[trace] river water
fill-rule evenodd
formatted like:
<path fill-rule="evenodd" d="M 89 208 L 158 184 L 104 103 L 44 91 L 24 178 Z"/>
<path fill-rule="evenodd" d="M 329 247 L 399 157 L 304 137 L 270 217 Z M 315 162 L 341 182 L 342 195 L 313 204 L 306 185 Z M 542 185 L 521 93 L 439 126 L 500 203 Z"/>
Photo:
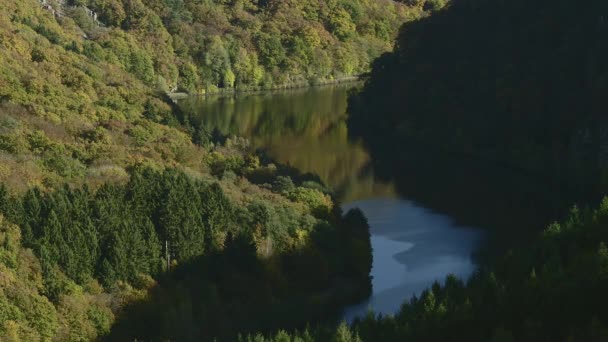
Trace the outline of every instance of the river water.
<path fill-rule="evenodd" d="M 376 313 L 393 314 L 398 311 L 403 301 L 414 295 L 418 295 L 436 281 L 442 282 L 448 274 L 453 274 L 465 280 L 475 269 L 471 256 L 482 236 L 478 230 L 456 225 L 448 216 L 439 214 L 418 205 L 414 202 L 406 199 L 377 197 L 359 200 L 344 205 L 345 209 L 360 207 L 367 217 L 372 231 L 373 260 L 372 276 L 373 294 L 367 301 L 345 309 L 344 318 L 349 321 L 358 316 L 363 316 L 370 310 Z"/>
<path fill-rule="evenodd" d="M 191 120 L 202 120 L 208 128 L 217 128 L 225 134 L 233 134 L 248 138 L 255 148 L 262 148 L 273 158 L 282 163 L 289 164 L 305 172 L 318 174 L 324 182 L 335 190 L 345 210 L 357 207 L 364 212 L 370 223 L 373 252 L 373 292 L 371 297 L 362 303 L 345 309 L 344 318 L 348 320 L 366 314 L 368 310 L 383 314 L 395 314 L 403 302 L 420 293 L 436 281 L 442 281 L 450 273 L 466 279 L 476 268 L 471 256 L 479 244 L 482 235 L 479 230 L 458 225 L 449 217 L 417 203 L 415 198 L 402 198 L 397 195 L 392 183 L 376 181 L 368 153 L 359 142 L 349 141 L 347 127 L 345 122 L 348 93 L 353 84 L 302 89 L 270 93 L 233 96 L 215 96 L 190 98 L 180 101 L 180 106 L 191 115 Z"/>

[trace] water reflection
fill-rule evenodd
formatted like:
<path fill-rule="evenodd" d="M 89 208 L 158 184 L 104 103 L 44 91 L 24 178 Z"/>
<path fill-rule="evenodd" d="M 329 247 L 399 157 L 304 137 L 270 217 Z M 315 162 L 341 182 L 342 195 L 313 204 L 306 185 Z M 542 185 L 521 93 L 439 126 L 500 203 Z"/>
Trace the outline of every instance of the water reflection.
<path fill-rule="evenodd" d="M 396 196 L 392 183 L 379 182 L 375 179 L 368 154 L 361 144 L 349 141 L 345 120 L 348 93 L 352 86 L 341 85 L 235 97 L 231 96 L 202 97 L 190 98 L 180 102 L 181 107 L 195 120 L 201 120 L 209 129 L 218 128 L 222 133 L 248 137 L 254 147 L 266 149 L 270 156 L 282 163 L 289 164 L 305 172 L 315 173 L 340 196 L 346 210 L 359 206 L 370 220 L 374 261 L 372 273 L 373 279 L 373 296 L 368 300 L 345 311 L 345 319 L 364 314 L 369 307 L 379 313 L 391 314 L 396 312 L 404 300 L 428 287 L 436 280 L 442 280 L 450 273 L 466 278 L 475 268 L 471 256 L 479 240 L 479 232 L 471 229 L 457 227 L 449 217 L 438 214 Z"/>
<path fill-rule="evenodd" d="M 181 107 L 190 114 L 193 120 L 201 120 L 208 128 L 218 128 L 223 134 L 232 134 L 249 138 L 254 148 L 264 148 L 271 157 L 283 163 L 291 165 L 305 172 L 311 172 L 320 176 L 323 181 L 335 190 L 343 202 L 347 202 L 373 196 L 394 196 L 392 184 L 376 181 L 371 168 L 369 155 L 361 144 L 349 141 L 345 120 L 348 93 L 354 84 L 301 89 L 253 95 L 193 97 L 180 102 Z"/>

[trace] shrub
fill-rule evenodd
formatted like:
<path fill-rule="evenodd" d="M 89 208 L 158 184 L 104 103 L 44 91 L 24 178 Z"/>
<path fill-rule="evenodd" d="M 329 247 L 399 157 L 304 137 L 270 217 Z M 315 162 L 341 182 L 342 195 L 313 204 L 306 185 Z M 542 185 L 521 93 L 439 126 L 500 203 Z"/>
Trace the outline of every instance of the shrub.
<path fill-rule="evenodd" d="M 238 174 L 242 170 L 244 163 L 243 158 L 239 155 L 234 155 L 228 156 L 221 154 L 217 152 L 213 152 L 208 156 L 207 162 L 211 169 L 211 173 L 217 177 L 221 177 L 225 171 L 232 171 Z"/>
<path fill-rule="evenodd" d="M 288 197 L 292 201 L 305 204 L 313 215 L 317 217 L 322 218 L 328 217 L 331 212 L 333 205 L 330 197 L 317 190 L 299 187 L 289 193 Z"/>
<path fill-rule="evenodd" d="M 294 190 L 295 186 L 290 176 L 278 176 L 274 182 L 273 185 L 273 191 L 278 193 L 287 194 Z"/>
<path fill-rule="evenodd" d="M 37 62 L 44 62 L 46 59 L 46 55 L 40 48 L 36 47 L 35 47 L 32 49 L 31 56 L 32 61 Z"/>
<path fill-rule="evenodd" d="M 135 144 L 139 146 L 143 146 L 147 144 L 152 139 L 152 135 L 150 131 L 147 129 L 141 126 L 137 125 L 129 129 L 128 133 L 134 140 Z"/>
<path fill-rule="evenodd" d="M 2 150 L 8 152 L 12 154 L 16 154 L 21 151 L 20 145 L 18 141 L 15 136 L 11 135 L 0 135 L 0 150 Z"/>
<path fill-rule="evenodd" d="M 59 152 L 54 151 L 48 153 L 43 160 L 43 164 L 51 171 L 55 172 L 61 176 L 68 179 L 84 176 L 86 168 L 81 162 L 73 158 L 66 156 Z"/>
<path fill-rule="evenodd" d="M 46 135 L 43 131 L 37 130 L 27 135 L 27 140 L 29 144 L 29 149 L 33 152 L 39 154 L 49 150 L 53 149 L 54 144 Z"/>

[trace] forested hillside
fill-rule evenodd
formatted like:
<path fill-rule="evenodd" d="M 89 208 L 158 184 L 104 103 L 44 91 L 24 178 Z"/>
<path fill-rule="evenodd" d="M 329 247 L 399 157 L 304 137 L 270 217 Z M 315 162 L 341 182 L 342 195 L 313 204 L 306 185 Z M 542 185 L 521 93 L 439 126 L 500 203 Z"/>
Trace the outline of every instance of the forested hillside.
<path fill-rule="evenodd" d="M 117 64 L 136 75 L 141 80 L 165 90 L 176 90 L 192 92 L 216 91 L 220 88 L 250 89 L 283 87 L 337 79 L 366 72 L 372 60 L 391 47 L 397 28 L 404 21 L 423 14 L 422 3 L 407 5 L 389 0 L 321 1 L 231 0 L 154 0 L 150 1 L 132 0 L 44 0 L 45 7 L 63 22 L 68 20 L 85 40 L 76 40 L 74 48 L 91 57 Z M 70 40 L 62 44 L 73 44 Z"/>
<path fill-rule="evenodd" d="M 351 100 L 351 132 L 364 137 L 376 154 L 387 164 L 404 156 L 398 156 L 402 147 L 417 148 L 423 154 L 438 151 L 509 167 L 579 192 L 601 194 L 608 189 L 606 146 L 607 141 L 606 100 L 608 65 L 605 61 L 608 55 L 606 15 L 608 8 L 604 1 L 589 1 L 583 6 L 572 7 L 567 1 L 496 1 L 454 0 L 446 9 L 402 27 L 393 53 L 386 54 L 374 62 L 373 70 L 363 92 Z"/>
<path fill-rule="evenodd" d="M 156 94 L 176 89 L 202 93 L 215 87 L 270 88 L 311 79 L 328 79 L 365 72 L 373 58 L 391 47 L 393 33 L 402 21 L 422 14 L 423 2 L 406 5 L 386 0 L 370 1 L 287 2 L 151 1 L 82 1 L 0 1 L 0 104 L 3 115 L 0 119 L 1 181 L 9 183 L 9 188 L 25 190 L 32 185 L 52 187 L 64 182 L 79 183 L 85 178 L 100 184 L 109 179 L 125 179 L 124 167 L 136 161 L 146 161 L 169 166 L 181 165 L 199 169 L 204 154 L 191 143 L 191 132 L 179 132 L 166 126 L 179 127 L 172 108 Z M 340 38 L 333 32 L 345 24 L 351 31 Z M 322 73 L 311 69 L 324 68 Z"/>
<path fill-rule="evenodd" d="M 0 0 L 0 341 L 158 340 L 217 341 L 602 341 L 608 339 L 608 247 L 608 199 L 596 210 L 573 208 L 567 218 L 542 230 L 553 209 L 576 197 L 591 201 L 608 190 L 606 104 L 608 41 L 608 6 L 600 0 L 577 6 L 563 0 L 453 0 L 446 8 L 442 0 L 232 0 Z M 327 187 L 317 177 L 277 163 L 254 151 L 245 138 L 226 136 L 179 109 L 166 94 L 269 89 L 329 82 L 368 72 L 371 60 L 392 49 L 398 26 L 405 21 L 392 51 L 375 60 L 363 91 L 350 100 L 349 130 L 368 145 L 379 174 L 395 178 L 401 192 L 439 198 L 438 210 L 467 207 L 467 217 L 497 221 L 506 232 L 533 226 L 540 234 L 527 246 L 510 250 L 466 281 L 451 277 L 404 304 L 396 317 L 368 317 L 351 325 L 335 324 L 341 309 L 370 295 L 371 243 L 368 223 L 360 210 L 343 213 Z M 542 181 L 529 183 L 486 172 L 490 165 Z M 495 206 L 481 214 L 470 198 Z"/>
<path fill-rule="evenodd" d="M 297 328 L 321 319 L 332 320 L 343 305 L 366 296 L 370 290 L 369 273 L 371 266 L 369 231 L 364 215 L 357 211 L 348 212 L 343 218 L 328 196 L 313 188 L 316 183 L 296 179 L 295 185 L 288 176 L 276 177 L 270 193 L 251 185 L 239 192 L 241 200 L 230 199 L 223 191 L 237 191 L 246 181 L 233 179 L 221 182 L 197 180 L 177 170 L 156 171 L 149 168 L 135 168 L 130 173 L 130 180 L 124 184 L 105 184 L 94 192 L 85 186 L 79 189 L 65 187 L 46 193 L 35 187 L 21 196 L 9 196 L 5 188 L 0 186 L 0 223 L 2 227 L 2 248 L 3 286 L 0 295 L 0 337 L 27 340 L 52 338 L 58 340 L 89 340 L 109 334 L 111 340 L 147 339 L 208 340 L 218 337 L 230 340 L 239 332 L 266 331 L 279 328 Z M 269 170 L 258 170 L 268 176 L 274 173 Z"/>
<path fill-rule="evenodd" d="M 227 137 L 192 122 L 164 94 L 176 88 L 198 92 L 218 86 L 251 88 L 285 86 L 294 79 L 274 80 L 274 75 L 301 75 L 290 71 L 291 52 L 286 52 L 281 62 L 271 67 L 263 62 L 259 35 L 268 30 L 258 26 L 258 34 L 242 29 L 236 36 L 236 11 L 253 24 L 265 25 L 285 19 L 302 21 L 303 27 L 286 20 L 283 26 L 301 30 L 309 20 L 298 15 L 285 16 L 283 11 L 302 8 L 277 4 L 201 2 L 84 1 L 0 1 L 0 340 L 62 340 L 124 339 L 231 340 L 239 333 L 303 327 L 308 323 L 333 319 L 342 306 L 366 296 L 370 290 L 371 250 L 367 223 L 359 211 L 343 214 L 329 191 L 317 178 L 277 164 L 252 151 L 246 138 Z M 306 69 L 306 78 L 328 79 L 365 71 L 367 61 L 390 46 L 390 37 L 363 39 L 356 29 L 339 39 L 327 30 L 325 18 L 312 27 L 325 37 L 317 50 L 331 65 L 325 75 Z M 402 4 L 361 1 L 362 22 L 374 17 L 389 25 L 388 35 L 409 12 Z M 350 44 L 362 50 L 355 69 L 338 70 L 337 48 Z M 245 69 L 262 78 L 250 84 L 236 62 L 241 51 L 249 62 Z M 268 45 L 285 51 L 294 31 L 281 33 L 279 45 Z M 315 58 L 297 67 L 322 65 Z"/>
<path fill-rule="evenodd" d="M 405 302 L 396 317 L 367 317 L 350 328 L 343 326 L 332 332 L 320 331 L 318 336 L 347 336 L 342 340 L 397 341 L 600 341 L 608 339 L 608 299 L 605 295 L 606 279 L 607 199 L 596 210 L 573 208 L 564 219 L 540 231 L 541 225 L 529 223 L 559 216 L 546 208 L 576 198 L 587 204 L 606 194 L 606 138 L 608 27 L 605 21 L 608 9 L 604 1 L 590 1 L 575 7 L 565 1 L 498 1 L 455 0 L 431 16 L 403 25 L 394 51 L 377 59 L 362 91 L 351 98 L 349 124 L 353 136 L 362 138 L 371 149 L 375 166 L 385 176 L 394 178 L 403 194 L 415 193 L 442 210 L 457 212 L 465 206 L 465 219 L 494 224 L 487 227 L 502 229 L 501 238 L 520 229 L 531 230 L 536 237 L 530 243 L 510 249 L 488 266 L 482 267 L 471 279 L 464 281 L 449 276 L 444 285 L 436 284 L 417 298 Z M 268 340 L 282 340 L 281 334 Z"/>

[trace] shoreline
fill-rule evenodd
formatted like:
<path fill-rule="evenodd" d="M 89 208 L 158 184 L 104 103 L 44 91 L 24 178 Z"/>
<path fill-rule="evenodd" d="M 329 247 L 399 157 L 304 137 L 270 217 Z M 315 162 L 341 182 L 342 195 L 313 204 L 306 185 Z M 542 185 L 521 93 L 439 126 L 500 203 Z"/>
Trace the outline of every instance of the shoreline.
<path fill-rule="evenodd" d="M 237 88 L 221 88 L 216 91 L 207 91 L 204 93 L 189 93 L 185 92 L 165 93 L 172 101 L 177 101 L 189 97 L 225 95 L 250 94 L 258 94 L 284 90 L 310 88 L 320 86 L 325 86 L 346 83 L 354 83 L 362 81 L 364 74 L 359 75 L 354 75 L 331 80 L 324 80 L 312 82 L 291 83 L 287 85 L 262 89 L 246 89 L 242 90 Z"/>

